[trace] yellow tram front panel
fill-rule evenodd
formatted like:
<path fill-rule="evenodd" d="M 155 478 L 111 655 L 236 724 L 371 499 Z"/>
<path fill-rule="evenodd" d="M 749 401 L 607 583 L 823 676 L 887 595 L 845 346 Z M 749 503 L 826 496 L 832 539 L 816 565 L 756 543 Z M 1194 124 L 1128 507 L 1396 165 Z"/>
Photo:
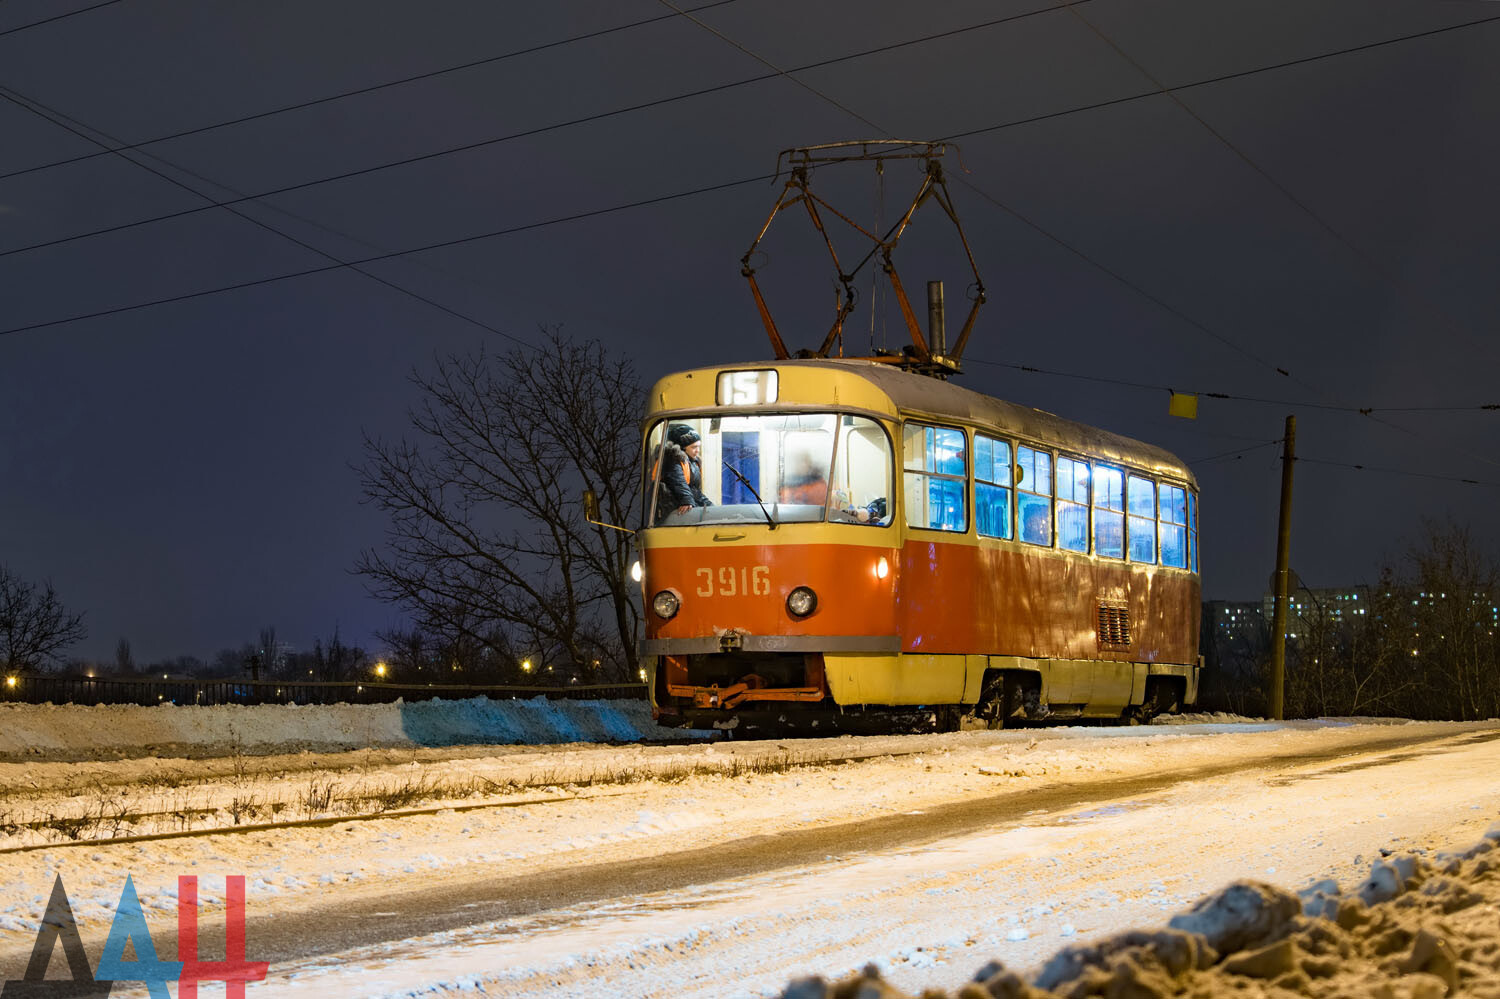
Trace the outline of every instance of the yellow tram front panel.
<path fill-rule="evenodd" d="M 871 538 L 869 544 L 840 543 L 831 539 L 852 530 L 840 525 L 785 525 L 772 532 L 764 526 L 735 526 L 689 528 L 667 542 L 657 541 L 645 550 L 643 586 L 649 595 L 667 589 L 677 594 L 681 608 L 670 621 L 650 620 L 647 637 L 654 639 L 717 637 L 733 633 L 749 636 L 827 637 L 880 636 L 893 642 L 897 633 L 894 597 L 900 551 L 883 538 Z M 798 586 L 813 590 L 817 607 L 805 617 L 796 617 L 787 608 L 788 595 Z M 877 529 L 867 534 L 895 534 Z"/>

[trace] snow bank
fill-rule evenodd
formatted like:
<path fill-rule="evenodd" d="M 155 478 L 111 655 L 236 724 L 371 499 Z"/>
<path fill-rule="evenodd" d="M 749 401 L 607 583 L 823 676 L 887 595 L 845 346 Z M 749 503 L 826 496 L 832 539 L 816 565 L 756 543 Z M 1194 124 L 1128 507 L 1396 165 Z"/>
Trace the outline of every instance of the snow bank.
<path fill-rule="evenodd" d="M 257 705 L 179 706 L 0 704 L 0 759 L 78 760 L 114 756 L 162 755 L 215 756 L 240 751 L 257 754 L 302 750 L 494 744 L 614 743 L 681 739 L 685 732 L 657 727 L 644 700 L 551 700 L 540 696 L 530 700 L 491 700 L 485 697 L 371 705 Z"/>
<path fill-rule="evenodd" d="M 952 996 L 956 999 L 1079 999 L 1098 996 L 1138 999 L 1307 996 L 1322 999 L 1442 999 L 1448 995 L 1500 999 L 1500 827 L 1497 823 L 1471 850 L 1432 857 L 1414 852 L 1376 861 L 1366 882 L 1347 895 L 1332 881 L 1322 882 L 1297 895 L 1263 883 L 1242 880 L 1200 900 L 1188 911 L 1171 919 L 1166 930 L 1125 932 L 1091 945 L 1066 948 L 1044 964 L 1030 981 L 992 961 Z M 781 999 L 906 999 L 871 966 L 859 975 L 831 986 L 819 977 L 793 982 Z M 926 989 L 922 999 L 947 999 L 950 993 Z"/>

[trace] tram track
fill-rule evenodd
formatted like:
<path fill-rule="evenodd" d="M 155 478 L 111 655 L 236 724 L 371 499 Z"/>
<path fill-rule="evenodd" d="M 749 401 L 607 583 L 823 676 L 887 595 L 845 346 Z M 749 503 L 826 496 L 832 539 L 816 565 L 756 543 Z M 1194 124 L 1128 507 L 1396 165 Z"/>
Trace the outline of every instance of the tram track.
<path fill-rule="evenodd" d="M 639 785 L 659 780 L 674 781 L 690 776 L 735 776 L 760 770 L 788 771 L 803 768 L 848 766 L 875 759 L 917 756 L 932 750 L 926 747 L 836 755 L 792 754 L 778 744 L 766 743 L 769 761 L 754 753 L 755 745 L 740 743 L 750 751 L 712 762 L 700 761 L 685 769 L 680 764 L 650 767 L 609 778 L 559 779 L 555 776 L 502 786 L 485 778 L 475 778 L 506 794 L 559 786 L 590 790 L 605 788 L 595 793 L 558 793 L 472 802 L 448 801 L 419 808 L 385 808 L 265 822 L 237 822 L 132 834 L 89 837 L 75 836 L 0 849 L 0 856 L 79 847 L 98 847 L 301 829 L 328 828 L 351 822 L 365 822 L 538 805 L 555 805 L 596 798 L 646 793 Z M 233 809 L 220 805 L 90 814 L 86 808 L 81 814 L 4 822 L 4 828 L 12 832 L 76 828 L 80 822 L 126 826 L 181 824 L 227 816 Z M 341 771 L 304 770 L 300 774 L 303 778 L 336 775 Z M 380 795 L 366 791 L 354 798 L 376 798 Z"/>
<path fill-rule="evenodd" d="M 94 848 L 185 839 L 205 839 L 217 836 L 250 834 L 289 830 L 329 828 L 349 823 L 406 819 L 424 816 L 563 803 L 594 798 L 641 794 L 645 790 L 631 789 L 592 795 L 561 795 L 545 797 L 523 797 L 512 800 L 464 804 L 449 804 L 423 808 L 256 823 L 99 838 L 54 841 L 0 849 L 0 855 L 35 853 L 41 851 L 86 847 Z M 43 827 L 45 822 L 19 824 L 23 827 Z M 167 816 L 173 813 L 146 813 L 151 817 Z"/>

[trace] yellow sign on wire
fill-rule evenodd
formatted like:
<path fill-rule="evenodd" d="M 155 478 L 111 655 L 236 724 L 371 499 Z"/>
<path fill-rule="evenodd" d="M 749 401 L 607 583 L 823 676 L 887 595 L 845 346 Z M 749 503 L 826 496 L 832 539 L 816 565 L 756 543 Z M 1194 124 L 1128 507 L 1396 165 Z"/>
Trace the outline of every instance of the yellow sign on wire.
<path fill-rule="evenodd" d="M 1197 394 L 1178 393 L 1174 391 L 1170 393 L 1169 408 L 1169 415 L 1186 419 L 1196 419 L 1198 402 Z"/>

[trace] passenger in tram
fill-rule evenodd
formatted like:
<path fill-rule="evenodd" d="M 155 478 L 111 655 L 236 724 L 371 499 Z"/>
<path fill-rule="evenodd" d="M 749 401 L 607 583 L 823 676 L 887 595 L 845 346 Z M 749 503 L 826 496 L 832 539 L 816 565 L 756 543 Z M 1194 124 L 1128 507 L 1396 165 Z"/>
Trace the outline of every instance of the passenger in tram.
<path fill-rule="evenodd" d="M 657 507 L 657 523 L 671 513 L 683 514 L 695 507 L 705 507 L 713 505 L 702 490 L 702 470 L 699 458 L 702 446 L 699 434 L 686 424 L 674 424 L 669 428 L 660 459 L 661 479 Z"/>
<path fill-rule="evenodd" d="M 850 521 L 862 524 L 874 524 L 878 526 L 885 526 L 889 520 L 886 497 L 878 497 L 864 505 L 854 505 L 846 490 L 836 489 L 834 495 L 834 504 L 830 511 L 830 519 L 837 521 Z"/>
<path fill-rule="evenodd" d="M 828 487 L 826 469 L 822 468 L 811 453 L 804 450 L 788 451 L 788 465 L 786 475 L 778 494 L 778 502 L 786 504 L 805 504 L 821 506 L 827 501 Z"/>

